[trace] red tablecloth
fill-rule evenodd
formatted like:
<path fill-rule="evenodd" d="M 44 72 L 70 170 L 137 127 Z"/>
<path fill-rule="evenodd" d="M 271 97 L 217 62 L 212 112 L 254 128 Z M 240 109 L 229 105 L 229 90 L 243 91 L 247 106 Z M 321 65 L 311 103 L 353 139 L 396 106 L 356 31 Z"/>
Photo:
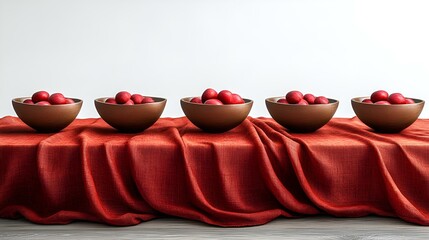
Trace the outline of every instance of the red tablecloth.
<path fill-rule="evenodd" d="M 15 117 L 0 118 L 0 218 L 17 218 L 22 216 L 31 221 L 44 224 L 64 224 L 76 220 L 86 220 L 115 225 L 131 225 L 166 215 L 176 216 L 221 226 L 243 226 L 263 224 L 280 216 L 291 217 L 319 214 L 328 214 L 344 217 L 356 217 L 371 214 L 398 217 L 406 221 L 429 226 L 429 120 L 419 120 L 399 134 L 376 134 L 355 118 L 349 119 L 335 118 L 317 132 L 308 134 L 298 134 L 290 133 L 269 118 L 249 118 L 232 131 L 220 134 L 205 133 L 196 128 L 185 118 L 162 118 L 153 126 L 142 133 L 132 134 L 119 133 L 99 119 L 78 119 L 60 133 L 52 134 L 36 133 Z"/>

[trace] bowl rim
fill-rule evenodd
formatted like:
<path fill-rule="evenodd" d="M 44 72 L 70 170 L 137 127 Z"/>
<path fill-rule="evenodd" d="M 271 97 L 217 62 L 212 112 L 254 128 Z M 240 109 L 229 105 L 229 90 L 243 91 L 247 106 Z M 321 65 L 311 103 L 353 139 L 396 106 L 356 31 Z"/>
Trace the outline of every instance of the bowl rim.
<path fill-rule="evenodd" d="M 155 104 L 159 104 L 167 101 L 167 99 L 162 97 L 150 96 L 143 96 L 146 97 L 150 97 L 154 99 L 155 101 L 155 102 L 150 103 L 138 104 L 129 105 L 121 104 L 115 104 L 105 103 L 104 101 L 109 98 L 112 98 L 110 97 L 99 97 L 94 99 L 94 103 L 96 103 L 108 106 L 118 106 L 135 107 L 142 106 L 150 104 L 150 105 Z M 160 101 L 156 101 L 155 99 L 157 99 Z"/>
<path fill-rule="evenodd" d="M 23 101 L 27 99 L 31 99 L 31 97 L 16 97 L 18 98 L 13 98 L 12 101 L 14 103 L 23 105 L 28 106 L 46 107 L 53 107 L 70 106 L 80 104 L 84 101 L 83 100 L 78 98 L 70 97 L 66 97 L 71 99 L 75 102 L 73 103 L 65 104 L 61 104 L 43 105 L 31 104 L 23 103 Z"/>
<path fill-rule="evenodd" d="M 224 104 L 220 105 L 208 104 L 198 103 L 190 102 L 191 99 L 195 97 L 184 97 L 180 99 L 180 102 L 186 103 L 187 104 L 199 106 L 216 107 L 234 106 L 241 106 L 251 104 L 253 103 L 253 100 L 251 99 L 245 98 L 241 98 L 245 101 L 244 103 L 236 104 Z"/>
<path fill-rule="evenodd" d="M 328 104 L 310 104 L 306 105 L 294 104 L 290 104 L 278 103 L 277 100 L 285 97 L 283 96 L 277 96 L 273 97 L 269 97 L 265 99 L 265 102 L 269 102 L 270 103 L 279 105 L 284 106 L 304 106 L 308 107 L 325 106 L 337 104 L 339 103 L 339 100 L 331 98 L 326 98 L 330 101 L 329 102 Z"/>
<path fill-rule="evenodd" d="M 415 102 L 416 100 L 418 101 L 414 103 L 402 104 L 392 104 L 388 105 L 369 103 L 365 103 L 361 101 L 364 99 L 370 99 L 370 96 L 364 96 L 362 97 L 355 97 L 351 98 L 351 102 L 353 103 L 370 106 L 385 107 L 394 107 L 409 106 L 413 106 L 421 104 L 423 104 L 426 102 L 422 99 L 415 98 L 411 97 L 407 97 L 414 100 Z"/>

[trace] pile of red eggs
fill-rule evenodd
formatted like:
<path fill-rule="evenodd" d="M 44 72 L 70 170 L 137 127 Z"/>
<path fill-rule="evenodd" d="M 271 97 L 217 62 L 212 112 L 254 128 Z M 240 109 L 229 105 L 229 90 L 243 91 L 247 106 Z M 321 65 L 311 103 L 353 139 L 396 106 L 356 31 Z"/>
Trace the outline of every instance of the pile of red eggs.
<path fill-rule="evenodd" d="M 55 93 L 51 95 L 46 91 L 37 91 L 39 92 L 35 92 L 32 96 L 31 99 L 27 99 L 22 102 L 28 104 L 45 105 L 52 105 L 71 104 L 76 102 L 73 99 L 64 97 L 65 96 L 61 93 Z"/>
<path fill-rule="evenodd" d="M 369 99 L 367 98 L 362 100 L 363 103 L 374 104 L 388 105 L 395 104 L 410 104 L 415 103 L 413 99 L 404 97 L 401 93 L 393 93 L 389 95 L 388 91 L 383 90 L 379 90 L 372 93 Z"/>
<path fill-rule="evenodd" d="M 305 94 L 302 94 L 302 92 L 294 90 L 295 91 L 289 91 L 285 96 L 285 98 L 281 98 L 277 100 L 278 103 L 289 104 L 307 105 L 314 104 L 328 104 L 329 102 L 328 98 L 327 98 L 323 96 L 316 96 L 310 93 Z"/>
<path fill-rule="evenodd" d="M 245 103 L 241 96 L 228 90 L 223 90 L 218 93 L 217 91 L 211 88 L 207 88 L 202 94 L 201 97 L 193 97 L 190 101 L 190 102 L 202 104 L 218 105 L 233 104 L 240 104 Z"/>
<path fill-rule="evenodd" d="M 132 94 L 126 91 L 121 91 L 116 94 L 114 98 L 112 97 L 106 99 L 104 103 L 115 104 L 131 105 L 138 104 L 153 103 L 154 101 L 152 97 L 142 96 L 144 95 L 138 94 Z"/>

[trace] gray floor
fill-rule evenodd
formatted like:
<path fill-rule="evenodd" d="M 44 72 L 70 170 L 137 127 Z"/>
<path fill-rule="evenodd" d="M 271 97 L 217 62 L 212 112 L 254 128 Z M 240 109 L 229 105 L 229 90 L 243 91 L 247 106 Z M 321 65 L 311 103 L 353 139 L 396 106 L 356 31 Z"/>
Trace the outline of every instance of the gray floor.
<path fill-rule="evenodd" d="M 336 218 L 324 216 L 297 219 L 286 219 L 282 218 L 261 226 L 238 228 L 222 228 L 211 226 L 197 222 L 174 218 L 158 219 L 130 227 L 114 227 L 101 224 L 82 222 L 78 222 L 66 225 L 38 225 L 22 220 L 14 220 L 0 219 L 0 240 L 13 239 L 85 239 L 345 239 L 349 240 L 362 239 L 429 239 L 429 227 L 410 224 L 398 219 L 377 217 L 349 218 Z"/>

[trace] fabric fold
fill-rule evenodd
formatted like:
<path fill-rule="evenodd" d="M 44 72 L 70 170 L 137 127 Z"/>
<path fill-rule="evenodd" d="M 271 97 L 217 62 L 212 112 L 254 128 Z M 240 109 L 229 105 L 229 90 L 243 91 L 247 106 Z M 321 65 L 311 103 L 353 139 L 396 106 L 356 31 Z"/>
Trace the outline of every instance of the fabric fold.
<path fill-rule="evenodd" d="M 402 146 L 403 145 L 395 141 L 402 140 L 402 134 L 380 134 L 368 129 L 355 119 L 337 119 L 322 130 L 328 131 L 326 135 L 321 130 L 313 135 L 290 134 L 292 138 L 304 146 L 302 158 L 296 157 L 292 161 L 303 188 L 311 199 L 313 203 L 323 210 L 332 215 L 346 217 L 357 217 L 372 214 L 387 216 L 399 216 L 404 220 L 428 226 L 427 215 L 421 214 L 409 200 L 411 198 L 428 199 L 426 192 L 420 194 L 413 190 L 414 194 L 406 195 L 397 187 L 398 182 L 404 185 L 403 190 L 410 190 L 417 186 L 422 190 L 427 189 L 427 185 L 409 181 L 409 159 Z M 335 139 L 328 135 L 335 129 Z M 333 142 L 338 142 L 338 146 L 328 143 L 332 138 Z M 398 177 L 395 183 L 392 173 Z M 390 171 L 386 164 L 392 166 Z M 424 161 L 423 159 L 413 159 Z"/>
<path fill-rule="evenodd" d="M 293 166 L 290 164 L 290 160 L 294 153 L 292 150 L 301 147 L 285 135 L 285 130 L 275 125 L 278 123 L 271 124 L 268 122 L 261 121 L 261 119 L 254 119 L 253 121 L 256 147 L 257 145 L 259 152 L 260 166 L 265 178 L 266 184 L 278 201 L 287 209 L 292 212 L 284 216 L 291 216 L 299 214 L 316 214 L 320 212 L 311 202 L 303 191 L 293 170 Z"/>

